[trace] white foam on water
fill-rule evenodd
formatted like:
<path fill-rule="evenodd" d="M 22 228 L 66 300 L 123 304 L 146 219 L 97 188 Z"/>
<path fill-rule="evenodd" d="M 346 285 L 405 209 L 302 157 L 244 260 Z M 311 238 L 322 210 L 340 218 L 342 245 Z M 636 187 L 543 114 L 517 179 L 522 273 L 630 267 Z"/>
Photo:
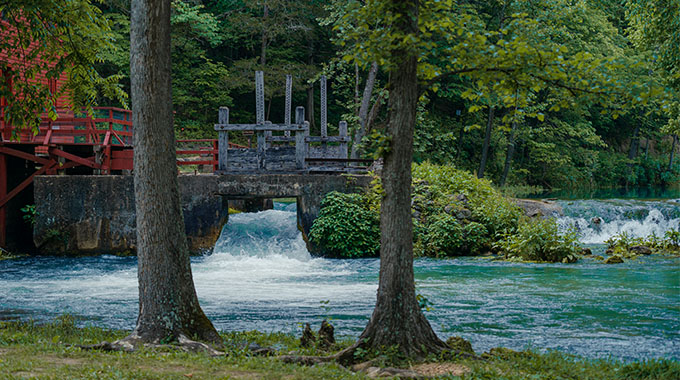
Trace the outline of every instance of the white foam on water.
<path fill-rule="evenodd" d="M 376 285 L 347 280 L 358 272 L 351 268 L 352 264 L 321 258 L 312 258 L 297 227 L 296 214 L 290 211 L 269 210 L 256 213 L 230 215 L 229 223 L 225 226 L 212 254 L 195 262 L 192 266 L 197 290 L 201 298 L 218 303 L 227 303 L 256 300 L 260 302 L 311 303 L 318 305 L 318 301 L 330 299 L 341 302 L 350 301 L 359 293 L 370 293 L 375 291 Z"/>
<path fill-rule="evenodd" d="M 678 230 L 680 226 L 680 203 L 673 201 L 662 202 L 658 201 L 620 201 L 616 202 L 606 201 L 590 201 L 570 202 L 563 205 L 566 216 L 557 218 L 557 222 L 563 232 L 573 228 L 578 232 L 581 242 L 585 244 L 602 244 L 607 240 L 619 234 L 624 233 L 634 238 L 642 238 L 652 235 L 663 237 L 666 232 L 672 229 Z M 601 218 L 601 223 L 595 223 L 593 218 Z"/>

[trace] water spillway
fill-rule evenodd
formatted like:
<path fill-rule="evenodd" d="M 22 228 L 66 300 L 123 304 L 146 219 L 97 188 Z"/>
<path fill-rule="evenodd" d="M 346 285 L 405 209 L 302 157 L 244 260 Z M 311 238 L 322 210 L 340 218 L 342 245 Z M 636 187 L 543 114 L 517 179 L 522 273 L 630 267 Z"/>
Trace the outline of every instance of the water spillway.
<path fill-rule="evenodd" d="M 578 232 L 581 242 L 587 244 L 602 244 L 607 240 L 619 234 L 624 233 L 633 238 L 642 238 L 653 234 L 662 238 L 666 232 L 672 229 L 680 230 L 680 199 L 659 200 L 609 199 L 607 200 L 575 200 L 558 202 L 564 211 L 564 216 L 558 218 L 557 220 L 562 230 L 574 229 Z"/>
<path fill-rule="evenodd" d="M 575 264 L 527 264 L 496 262 L 480 258 L 464 258 L 452 260 L 415 259 L 417 291 L 432 303 L 432 310 L 424 312 L 441 338 L 458 335 L 470 340 L 477 352 L 496 347 L 554 349 L 590 357 L 613 357 L 628 360 L 662 357 L 680 359 L 680 280 L 678 259 L 663 257 L 647 257 L 611 267 L 586 258 Z M 310 257 L 296 225 L 295 204 L 276 203 L 276 209 L 258 213 L 232 215 L 211 255 L 192 258 L 192 266 L 199 299 L 206 313 L 218 329 L 299 332 L 299 323 L 311 322 L 316 329 L 322 318 L 330 317 L 338 335 L 358 336 L 370 317 L 375 302 L 379 264 L 379 259 L 338 260 Z M 137 313 L 136 259 L 132 257 L 99 256 L 78 258 L 47 257 L 0 261 L 0 319 L 50 319 L 62 313 L 71 313 L 84 324 L 130 329 L 134 326 Z M 673 211 L 660 211 L 667 221 L 673 221 Z M 647 216 L 639 215 L 629 220 L 645 220 Z M 627 220 L 624 214 L 611 220 Z"/>

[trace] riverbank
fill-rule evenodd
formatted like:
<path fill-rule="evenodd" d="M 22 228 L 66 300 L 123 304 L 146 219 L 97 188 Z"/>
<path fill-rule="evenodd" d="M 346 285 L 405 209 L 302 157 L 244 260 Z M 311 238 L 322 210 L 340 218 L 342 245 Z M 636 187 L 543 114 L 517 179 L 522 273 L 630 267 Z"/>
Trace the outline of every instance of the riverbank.
<path fill-rule="evenodd" d="M 94 327 L 77 328 L 72 317 L 63 316 L 54 321 L 42 325 L 31 322 L 0 322 L 0 379 L 13 379 L 30 378 L 43 379 L 60 378 L 133 379 L 206 379 L 225 378 L 248 379 L 369 379 L 366 373 L 356 372 L 333 363 L 311 366 L 284 363 L 275 356 L 292 352 L 316 355 L 325 353 L 315 348 L 301 348 L 298 337 L 288 334 L 267 334 L 254 331 L 222 333 L 225 356 L 212 357 L 202 353 L 188 353 L 172 349 L 145 349 L 135 352 L 108 352 L 83 350 L 74 346 L 111 341 L 125 336 L 128 332 L 121 330 L 111 330 Z M 671 379 L 680 377 L 680 362 L 671 360 L 659 360 L 625 363 L 616 360 L 588 359 L 553 351 L 545 353 L 527 351 L 517 353 L 505 350 L 494 350 L 492 355 L 484 355 L 481 360 L 469 359 L 438 360 L 432 357 L 426 364 L 400 362 L 400 367 L 413 370 L 427 376 L 436 375 L 451 379 L 503 378 L 508 380 L 569 378 L 613 380 Z M 277 352 L 272 356 L 257 356 L 248 346 L 273 347 Z M 351 340 L 343 340 L 333 350 L 339 350 L 350 344 Z M 392 359 L 383 357 L 374 363 L 386 366 Z"/>

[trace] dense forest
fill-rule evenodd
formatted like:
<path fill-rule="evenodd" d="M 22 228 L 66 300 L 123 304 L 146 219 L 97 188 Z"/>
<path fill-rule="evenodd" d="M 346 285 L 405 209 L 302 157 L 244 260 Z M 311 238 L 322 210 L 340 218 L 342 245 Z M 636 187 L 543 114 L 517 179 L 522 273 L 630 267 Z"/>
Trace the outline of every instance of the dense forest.
<path fill-rule="evenodd" d="M 669 118 L 668 104 L 650 100 L 636 102 L 621 98 L 604 102 L 592 100 L 597 87 L 592 78 L 580 78 L 586 90 L 536 85 L 537 80 L 526 68 L 536 64 L 521 55 L 526 48 L 549 57 L 557 51 L 561 59 L 587 64 L 607 62 L 607 80 L 624 89 L 649 86 L 671 87 L 667 79 L 677 74 L 664 69 L 664 46 L 643 40 L 636 34 L 634 8 L 615 0 L 557 0 L 523 1 L 488 0 L 458 3 L 443 13 L 463 20 L 470 30 L 458 36 L 440 38 L 435 35 L 421 58 L 424 93 L 419 102 L 415 142 L 415 161 L 452 164 L 504 185 L 527 185 L 545 188 L 659 186 L 677 184 L 680 168 L 672 153 L 678 142 Z M 380 62 L 370 62 L 355 51 L 362 48 L 362 36 L 379 30 L 360 14 L 364 2 L 323 0 L 174 0 L 172 20 L 172 83 L 177 135 L 187 137 L 212 137 L 218 106 L 230 106 L 233 120 L 250 121 L 254 114 L 254 70 L 264 70 L 267 87 L 267 120 L 282 121 L 285 73 L 294 75 L 293 105 L 305 105 L 312 130 L 318 129 L 318 77 L 325 73 L 329 79 L 329 123 L 332 129 L 340 119 L 347 120 L 358 144 L 352 151 L 370 156 L 379 150 L 380 136 L 386 122 L 387 72 Z M 98 67 L 101 74 L 121 74 L 124 91 L 129 91 L 129 1 L 107 0 L 98 5 L 110 21 L 115 41 Z M 455 51 L 469 61 L 502 61 L 489 54 L 503 55 L 502 42 L 514 44 L 514 63 L 526 66 L 497 74 L 488 71 L 482 76 L 460 69 L 450 75 L 435 75 L 451 71 L 447 58 Z M 510 92 L 503 82 L 513 82 L 515 93 Z M 461 53 L 461 46 L 469 43 L 471 48 Z"/>
<path fill-rule="evenodd" d="M 678 53 L 680 42 L 678 6 L 658 0 L 484 0 L 480 1 L 425 1 L 420 12 L 420 36 L 413 43 L 419 57 L 419 97 L 413 161 L 452 165 L 493 181 L 497 185 L 528 189 L 610 188 L 678 185 L 680 165 L 674 158 L 680 131 Z M 267 121 L 283 121 L 285 74 L 293 74 L 293 106 L 304 105 L 312 133 L 319 132 L 319 76 L 329 77 L 329 133 L 342 120 L 349 122 L 353 158 L 381 156 L 389 141 L 385 131 L 388 115 L 390 61 L 384 55 L 400 42 L 386 30 L 392 21 L 376 1 L 336 0 L 173 0 L 171 22 L 172 89 L 177 137 L 197 138 L 213 137 L 218 107 L 228 106 L 234 122 L 251 122 L 254 117 L 254 71 L 265 71 Z M 81 1 L 65 4 L 51 0 L 30 0 L 23 7 L 40 9 L 41 16 L 26 24 L 17 14 L 7 13 L 2 17 L 21 31 L 15 39 L 0 40 L 0 48 L 7 51 L 40 40 L 39 54 L 60 59 L 54 67 L 35 66 L 32 70 L 47 70 L 48 77 L 65 70 L 70 78 L 66 89 L 74 107 L 98 105 L 130 106 L 130 0 Z M 14 82 L 16 97 L 0 82 L 2 96 L 15 97 L 6 111 L 17 124 L 32 125 L 36 108 L 51 111 L 49 89 L 31 85 L 30 80 Z M 68 31 L 68 44 L 38 31 L 42 18 L 57 22 L 57 34 Z M 13 76 L 10 67 L 0 68 Z"/>

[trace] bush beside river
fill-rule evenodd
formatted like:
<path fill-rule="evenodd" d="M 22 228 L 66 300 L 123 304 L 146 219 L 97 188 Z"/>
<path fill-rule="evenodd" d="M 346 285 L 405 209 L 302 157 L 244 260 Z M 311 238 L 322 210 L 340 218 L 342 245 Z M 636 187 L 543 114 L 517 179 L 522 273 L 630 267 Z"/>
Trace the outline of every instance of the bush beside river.
<path fill-rule="evenodd" d="M 534 219 L 527 217 L 521 208 L 494 188 L 490 182 L 453 167 L 423 163 L 413 165 L 412 212 L 414 227 L 414 252 L 416 256 L 445 257 L 499 254 L 508 259 L 547 262 L 576 262 L 578 249 L 574 234 L 561 235 L 553 219 Z M 380 238 L 379 219 L 382 190 L 380 180 L 376 178 L 371 187 L 362 193 L 351 194 L 329 193 L 324 200 L 320 213 L 311 230 L 310 241 L 315 252 L 331 257 L 346 258 L 373 257 L 378 255 Z"/>

